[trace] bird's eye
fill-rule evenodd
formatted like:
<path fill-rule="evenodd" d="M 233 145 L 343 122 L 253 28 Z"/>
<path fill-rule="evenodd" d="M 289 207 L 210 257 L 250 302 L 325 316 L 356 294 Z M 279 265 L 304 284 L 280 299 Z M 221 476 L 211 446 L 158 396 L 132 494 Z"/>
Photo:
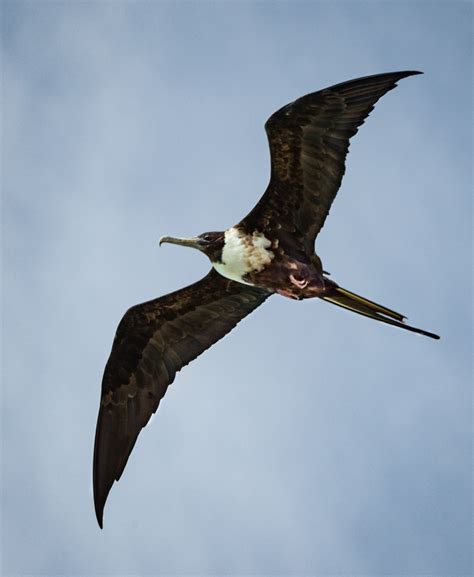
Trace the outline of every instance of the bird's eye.
<path fill-rule="evenodd" d="M 210 234 L 206 233 L 201 236 L 202 239 L 206 241 L 210 241 L 212 237 L 211 236 Z"/>

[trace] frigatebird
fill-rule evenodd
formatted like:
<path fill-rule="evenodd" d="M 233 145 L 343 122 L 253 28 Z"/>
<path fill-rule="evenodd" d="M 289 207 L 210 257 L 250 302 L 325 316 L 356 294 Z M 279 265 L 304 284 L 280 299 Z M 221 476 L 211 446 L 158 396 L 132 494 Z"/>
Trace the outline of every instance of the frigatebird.
<path fill-rule="evenodd" d="M 275 293 L 297 300 L 316 297 L 367 317 L 436 339 L 437 335 L 406 324 L 404 315 L 342 288 L 328 276 L 314 250 L 315 240 L 324 223 L 342 180 L 350 138 L 354 136 L 381 96 L 395 87 L 400 79 L 421 73 L 417 71 L 403 71 L 369 76 L 349 81 L 304 96 L 276 111 L 265 124 L 271 155 L 271 177 L 265 193 L 250 213 L 236 225 L 222 232 L 207 232 L 191 238 L 161 237 L 160 242 L 192 247 L 208 256 L 212 264 L 211 270 L 204 278 L 185 288 L 129 309 L 120 322 L 104 373 L 94 449 L 93 482 L 96 516 L 101 529 L 105 503 L 113 482 L 119 480 L 141 429 L 146 425 L 178 371 L 227 334 L 240 321 Z"/>

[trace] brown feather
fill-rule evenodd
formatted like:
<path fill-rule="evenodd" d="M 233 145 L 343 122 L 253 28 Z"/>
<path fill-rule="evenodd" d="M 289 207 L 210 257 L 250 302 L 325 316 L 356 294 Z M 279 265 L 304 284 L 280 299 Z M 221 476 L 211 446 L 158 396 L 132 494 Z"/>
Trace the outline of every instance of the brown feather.
<path fill-rule="evenodd" d="M 95 440 L 93 474 L 94 498 L 97 518 L 101 528 L 104 506 L 109 492 L 115 480 L 119 480 L 139 433 L 157 409 L 160 401 L 179 370 L 232 330 L 236 324 L 266 300 L 271 292 L 227 280 L 212 269 L 208 275 L 192 285 L 157 299 L 135 306 L 128 310 L 119 324 L 110 356 L 105 368 L 102 384 L 102 393 Z"/>
<path fill-rule="evenodd" d="M 405 77 L 421 73 L 414 70 L 369 76 L 342 83 L 302 97 L 275 112 L 268 120 L 265 126 L 269 142 L 271 158 L 271 176 L 268 188 L 256 206 L 239 224 L 247 231 L 261 230 L 270 238 L 289 232 L 295 249 L 303 250 L 308 257 L 314 254 L 314 240 L 322 227 L 339 188 L 345 171 L 345 160 L 349 146 L 349 141 L 372 110 L 378 99 L 396 86 L 397 81 Z"/>

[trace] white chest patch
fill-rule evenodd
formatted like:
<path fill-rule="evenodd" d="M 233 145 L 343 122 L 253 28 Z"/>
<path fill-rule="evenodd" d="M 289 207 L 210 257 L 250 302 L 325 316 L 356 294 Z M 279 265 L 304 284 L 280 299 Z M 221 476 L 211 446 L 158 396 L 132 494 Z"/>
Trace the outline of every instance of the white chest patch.
<path fill-rule="evenodd" d="M 232 227 L 225 232 L 225 242 L 222 254 L 222 262 L 218 263 L 212 263 L 216 271 L 223 276 L 232 280 L 246 284 L 252 284 L 242 280 L 245 275 L 251 272 L 260 272 L 275 256 L 273 252 L 267 249 L 271 246 L 271 241 L 260 233 L 254 233 L 251 235 L 245 235 L 236 228 Z"/>

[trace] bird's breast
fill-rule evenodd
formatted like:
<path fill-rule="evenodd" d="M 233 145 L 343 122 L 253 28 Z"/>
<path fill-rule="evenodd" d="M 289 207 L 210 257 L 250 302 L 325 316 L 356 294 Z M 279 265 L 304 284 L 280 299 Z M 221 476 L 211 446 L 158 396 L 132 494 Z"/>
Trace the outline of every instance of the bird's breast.
<path fill-rule="evenodd" d="M 272 245 L 272 241 L 265 237 L 265 235 L 257 231 L 251 234 L 247 234 L 235 227 L 232 227 L 225 232 L 225 240 L 220 262 L 214 262 L 212 263 L 216 271 L 223 276 L 232 280 L 245 284 L 253 284 L 243 279 L 251 273 L 257 273 L 263 270 L 274 258 L 275 254 L 271 249 Z"/>

